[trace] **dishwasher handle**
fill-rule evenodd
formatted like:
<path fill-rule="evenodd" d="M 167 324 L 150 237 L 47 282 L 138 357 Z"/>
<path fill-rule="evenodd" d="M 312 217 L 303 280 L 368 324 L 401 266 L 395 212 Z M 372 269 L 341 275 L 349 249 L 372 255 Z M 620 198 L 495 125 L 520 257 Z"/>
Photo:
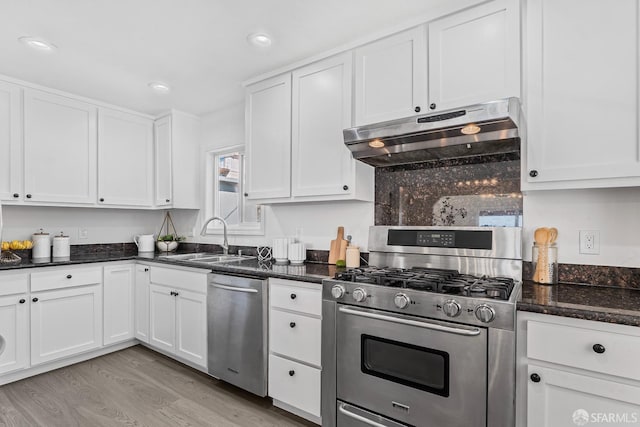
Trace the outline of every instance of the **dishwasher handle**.
<path fill-rule="evenodd" d="M 236 292 L 251 293 L 256 293 L 260 292 L 256 289 L 252 288 L 247 288 L 230 286 L 213 283 L 214 284 L 210 284 L 215 288 Z"/>

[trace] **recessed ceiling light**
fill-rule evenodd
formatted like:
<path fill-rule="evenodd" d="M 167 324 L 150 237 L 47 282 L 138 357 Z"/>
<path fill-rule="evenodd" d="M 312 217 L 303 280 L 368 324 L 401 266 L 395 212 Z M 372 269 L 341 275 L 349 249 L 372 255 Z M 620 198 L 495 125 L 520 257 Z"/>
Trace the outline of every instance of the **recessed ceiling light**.
<path fill-rule="evenodd" d="M 43 39 L 29 36 L 24 36 L 17 39 L 27 46 L 40 51 L 47 52 L 54 52 L 57 48 L 55 45 Z"/>
<path fill-rule="evenodd" d="M 267 34 L 261 33 L 253 33 L 255 34 L 250 34 L 247 38 L 248 42 L 252 44 L 259 47 L 269 47 L 272 43 L 272 39 Z"/>
<path fill-rule="evenodd" d="M 152 89 L 158 93 L 164 94 L 169 93 L 171 89 L 169 85 L 163 82 L 158 81 L 154 81 L 147 84 Z"/>
<path fill-rule="evenodd" d="M 461 129 L 461 133 L 462 133 L 466 135 L 473 135 L 478 133 L 482 130 L 481 129 L 480 127 L 474 124 L 468 124 Z"/>

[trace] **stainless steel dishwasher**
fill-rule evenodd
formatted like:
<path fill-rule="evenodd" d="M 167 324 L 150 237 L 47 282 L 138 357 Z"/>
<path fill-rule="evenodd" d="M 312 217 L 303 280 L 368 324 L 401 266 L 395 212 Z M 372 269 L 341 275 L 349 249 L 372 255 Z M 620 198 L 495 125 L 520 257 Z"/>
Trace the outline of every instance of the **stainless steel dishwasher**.
<path fill-rule="evenodd" d="M 218 274 L 210 274 L 208 280 L 207 312 L 208 324 L 208 373 L 213 376 L 260 396 L 267 396 L 267 359 L 268 355 L 267 338 L 268 319 L 267 314 L 267 280 Z"/>

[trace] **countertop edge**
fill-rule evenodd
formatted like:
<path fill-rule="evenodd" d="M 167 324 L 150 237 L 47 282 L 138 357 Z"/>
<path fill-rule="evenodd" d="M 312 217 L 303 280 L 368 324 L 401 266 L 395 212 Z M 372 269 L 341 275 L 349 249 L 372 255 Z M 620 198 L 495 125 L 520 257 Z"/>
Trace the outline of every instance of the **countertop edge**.
<path fill-rule="evenodd" d="M 640 327 L 640 312 L 636 315 L 611 312 L 606 312 L 607 308 L 596 307 L 573 308 L 538 304 L 526 302 L 517 302 L 517 311 L 522 311 L 566 317 L 578 319 L 589 320 L 617 324 Z"/>

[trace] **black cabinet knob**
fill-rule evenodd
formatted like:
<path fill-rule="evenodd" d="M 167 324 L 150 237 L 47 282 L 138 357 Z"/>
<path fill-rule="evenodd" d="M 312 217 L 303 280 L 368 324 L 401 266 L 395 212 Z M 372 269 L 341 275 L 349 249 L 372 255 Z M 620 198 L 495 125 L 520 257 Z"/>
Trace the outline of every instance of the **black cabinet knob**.
<path fill-rule="evenodd" d="M 174 291 L 170 291 L 170 295 L 173 296 L 175 295 L 175 292 Z"/>
<path fill-rule="evenodd" d="M 432 110 L 436 109 L 436 105 L 435 103 L 431 103 L 429 106 L 430 109 Z"/>
<path fill-rule="evenodd" d="M 71 279 L 72 277 L 71 273 L 70 275 L 69 273 L 66 277 L 67 279 Z"/>
<path fill-rule="evenodd" d="M 294 322 L 290 322 L 289 326 L 292 328 L 294 328 L 296 325 L 296 323 Z"/>
<path fill-rule="evenodd" d="M 348 191 L 349 187 L 348 185 L 344 185 L 343 188 L 344 191 Z"/>
<path fill-rule="evenodd" d="M 291 299 L 294 300 L 298 297 L 297 296 L 295 293 L 292 293 L 290 296 Z"/>
<path fill-rule="evenodd" d="M 415 112 L 418 113 L 421 111 L 421 107 L 420 106 L 416 106 L 414 109 Z"/>
<path fill-rule="evenodd" d="M 19 302 L 21 304 L 23 304 L 27 301 L 24 299 L 20 299 Z"/>
<path fill-rule="evenodd" d="M 26 194 L 26 197 L 29 199 L 33 198 L 32 197 L 32 195 L 30 194 Z"/>
<path fill-rule="evenodd" d="M 244 197 L 248 197 L 248 193 L 245 192 L 244 195 Z"/>
<path fill-rule="evenodd" d="M 599 354 L 603 354 L 606 350 L 606 349 L 603 345 L 599 344 L 594 344 L 592 348 L 593 348 L 593 351 Z"/>
<path fill-rule="evenodd" d="M 170 199 L 166 199 L 166 202 L 169 203 L 170 201 Z"/>
<path fill-rule="evenodd" d="M 179 292 L 175 292 L 174 294 L 175 296 L 179 296 Z"/>
<path fill-rule="evenodd" d="M 538 171 L 536 170 L 532 170 L 529 172 L 529 176 L 532 177 L 537 177 L 538 175 Z"/>
<path fill-rule="evenodd" d="M 100 202 L 104 202 L 105 199 L 104 198 L 100 198 L 99 200 Z"/>
<path fill-rule="evenodd" d="M 144 271 L 147 272 L 149 271 L 149 268 L 145 268 Z"/>
<path fill-rule="evenodd" d="M 532 373 L 534 374 L 531 374 L 530 378 L 533 382 L 537 383 L 541 381 L 541 377 L 536 373 Z"/>
<path fill-rule="evenodd" d="M 18 198 L 19 196 L 19 194 L 18 193 L 14 193 L 13 196 L 14 198 Z"/>
<path fill-rule="evenodd" d="M 35 296 L 32 300 L 32 302 L 36 303 L 37 301 L 38 303 L 38 298 L 36 297 Z"/>
<path fill-rule="evenodd" d="M 289 373 L 289 376 L 293 376 L 295 375 L 295 371 L 294 370 L 290 370 L 288 373 Z"/>

